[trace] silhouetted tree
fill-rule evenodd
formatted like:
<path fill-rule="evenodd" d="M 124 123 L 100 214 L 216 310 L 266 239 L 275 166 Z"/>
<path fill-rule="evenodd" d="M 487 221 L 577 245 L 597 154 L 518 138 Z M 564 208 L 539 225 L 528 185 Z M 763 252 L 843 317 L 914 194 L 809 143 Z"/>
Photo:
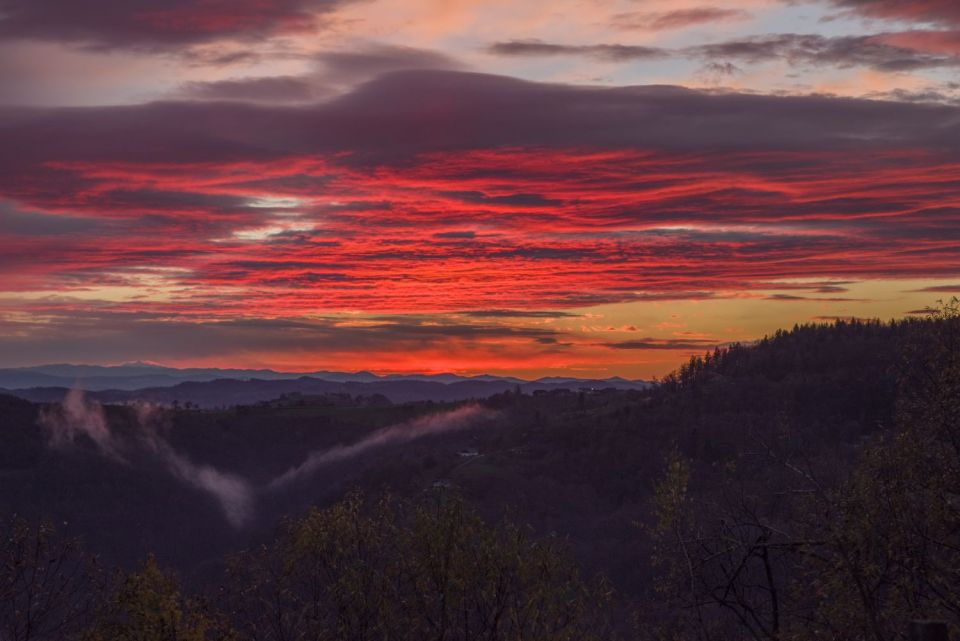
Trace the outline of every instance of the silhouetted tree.
<path fill-rule="evenodd" d="M 229 638 L 219 618 L 208 614 L 197 603 L 182 596 L 178 581 L 172 574 L 161 569 L 154 557 L 149 556 L 137 572 L 117 574 L 112 588 L 98 606 L 94 622 L 82 637 L 83 641 L 203 641 L 214 636 L 221 638 Z"/>
<path fill-rule="evenodd" d="M 657 524 L 653 531 L 661 611 L 647 631 L 660 638 L 682 639 L 859 640 L 886 641 L 905 637 L 908 620 L 920 618 L 946 619 L 960 625 L 960 320 L 960 305 L 956 299 L 940 305 L 926 322 L 908 321 L 896 326 L 904 335 L 895 426 L 861 447 L 849 473 L 835 475 L 824 462 L 825 449 L 809 448 L 805 456 L 777 446 L 774 431 L 748 445 L 737 457 L 718 467 L 673 453 L 655 493 Z M 706 376 L 696 363 L 681 370 L 674 383 L 676 390 L 688 389 Z M 730 366 L 729 359 L 742 357 L 731 349 L 709 359 L 721 370 Z M 836 324 L 837 332 L 860 331 L 858 323 Z M 765 456 L 766 463 L 746 467 L 751 453 Z M 796 327 L 790 338 L 807 330 Z"/>
<path fill-rule="evenodd" d="M 94 563 L 84 554 L 78 541 L 61 536 L 48 524 L 33 525 L 15 516 L 5 525 L 0 542 L 0 638 L 4 641 L 51 641 L 69 638 L 86 624 L 97 595 L 99 573 Z"/>
<path fill-rule="evenodd" d="M 584 641 L 608 637 L 603 615 L 611 594 L 604 585 L 589 586 L 554 542 L 531 539 L 523 529 L 506 523 L 497 529 L 486 525 L 457 499 L 437 499 L 413 505 L 383 499 L 373 506 L 356 493 L 327 510 L 314 510 L 301 519 L 287 523 L 276 542 L 235 558 L 232 563 L 225 600 L 242 636 L 258 641 L 313 639 L 443 641 L 491 640 Z"/>

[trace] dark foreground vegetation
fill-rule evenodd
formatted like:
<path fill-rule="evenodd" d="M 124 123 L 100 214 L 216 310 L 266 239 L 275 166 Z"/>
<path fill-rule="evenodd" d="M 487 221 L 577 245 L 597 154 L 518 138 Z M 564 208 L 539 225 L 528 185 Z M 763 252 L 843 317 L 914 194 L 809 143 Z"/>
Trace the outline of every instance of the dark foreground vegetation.
<path fill-rule="evenodd" d="M 388 425 L 421 426 L 461 406 L 426 403 L 393 405 L 381 398 L 296 396 L 228 410 L 151 408 L 157 437 L 133 439 L 145 419 L 142 406 L 112 406 L 102 409 L 111 440 L 96 443 L 85 436 L 54 448 L 47 425 L 60 408 L 0 397 L 2 513 L 8 515 L 0 548 L 0 640 L 53 639 L 473 640 L 653 639 L 890 640 L 906 638 L 909 620 L 939 619 L 960 630 L 960 310 L 954 300 L 926 318 L 886 323 L 853 321 L 797 327 L 749 346 L 732 346 L 691 361 L 651 391 L 558 390 L 532 395 L 507 392 L 484 401 L 482 420 L 399 442 L 383 436 Z M 313 451 L 324 452 L 323 463 L 278 486 Z M 246 487 L 244 519 L 224 508 Z"/>

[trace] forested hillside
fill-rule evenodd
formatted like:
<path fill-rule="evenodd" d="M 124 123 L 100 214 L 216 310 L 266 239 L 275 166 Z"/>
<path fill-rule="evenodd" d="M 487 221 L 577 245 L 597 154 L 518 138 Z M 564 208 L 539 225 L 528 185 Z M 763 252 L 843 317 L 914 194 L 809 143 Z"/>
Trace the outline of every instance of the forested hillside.
<path fill-rule="evenodd" d="M 889 323 L 850 321 L 796 327 L 750 345 L 733 345 L 692 360 L 651 390 L 557 389 L 525 394 L 513 389 L 477 403 L 392 404 L 382 397 L 292 395 L 269 402 L 220 410 L 129 405 L 104 406 L 76 395 L 60 406 L 0 397 L 2 513 L 10 516 L 0 567 L 0 639 L 54 639 L 65 630 L 91 638 L 392 639 L 566 639 L 626 637 L 669 639 L 898 639 L 914 617 L 960 621 L 959 553 L 960 439 L 960 318 L 953 302 L 926 318 Z M 28 611 L 23 568 L 62 567 L 49 559 L 70 561 L 84 568 L 49 585 L 47 619 L 67 627 L 22 633 Z M 144 599 L 163 603 L 154 619 L 144 621 Z"/>

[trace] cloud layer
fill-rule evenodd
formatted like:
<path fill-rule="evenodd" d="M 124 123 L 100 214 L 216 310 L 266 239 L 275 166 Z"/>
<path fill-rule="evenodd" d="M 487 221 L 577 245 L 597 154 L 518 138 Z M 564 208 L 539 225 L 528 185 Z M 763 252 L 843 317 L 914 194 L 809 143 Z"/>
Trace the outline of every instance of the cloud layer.
<path fill-rule="evenodd" d="M 686 303 L 741 305 L 744 318 L 765 318 L 764 330 L 816 316 L 868 315 L 867 306 L 884 299 L 893 314 L 901 291 L 941 287 L 958 277 L 960 86 L 951 76 L 960 61 L 960 19 L 955 2 L 871 0 L 739 0 L 710 5 L 694 0 L 593 3 L 559 0 L 548 10 L 533 2 L 347 0 L 132 0 L 0 0 L 0 105 L 57 104 L 0 108 L 0 360 L 6 365 L 42 360 L 207 359 L 206 363 L 307 368 L 349 366 L 386 370 L 469 368 L 566 372 L 589 363 L 676 362 L 688 352 L 748 334 L 739 320 L 695 331 L 670 315 Z M 868 283 L 906 279 L 916 282 L 875 292 Z"/>
<path fill-rule="evenodd" d="M 693 91 L 674 87 L 589 88 L 524 82 L 488 75 L 435 71 L 388 74 L 330 103 L 300 107 L 256 106 L 224 102 L 160 103 L 134 107 L 54 110 L 8 110 L 0 115 L 0 131 L 8 143 L 0 153 L 0 188 L 7 197 L 0 230 L 0 263 L 8 292 L 30 295 L 8 311 L 53 321 L 58 315 L 107 314 L 116 323 L 129 313 L 144 331 L 168 323 L 219 323 L 223 333 L 268 309 L 270 318 L 291 319 L 350 310 L 378 315 L 560 309 L 766 289 L 770 280 L 950 277 L 959 271 L 960 108 L 822 97 L 777 97 Z M 564 338 L 514 329 L 497 336 L 474 324 L 476 339 L 562 345 Z M 309 324 L 310 335 L 377 333 L 378 321 L 355 327 Z M 379 327 L 399 341 L 424 329 Z M 442 337 L 443 328 L 433 324 L 424 331 Z M 35 298 L 37 292 L 56 294 L 60 299 Z"/>
<path fill-rule="evenodd" d="M 313 31 L 319 26 L 319 16 L 330 11 L 338 4 L 338 0 L 130 0 L 119 3 L 112 0 L 0 0 L 0 39 L 35 39 L 73 42 L 100 48 L 130 47 L 167 48 L 226 39 L 248 40 L 265 38 L 272 35 Z"/>

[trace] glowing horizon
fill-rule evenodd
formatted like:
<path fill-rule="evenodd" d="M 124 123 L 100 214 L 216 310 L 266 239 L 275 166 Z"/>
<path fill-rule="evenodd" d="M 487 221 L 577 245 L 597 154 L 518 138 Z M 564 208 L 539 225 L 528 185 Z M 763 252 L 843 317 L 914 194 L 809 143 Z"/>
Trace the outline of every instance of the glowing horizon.
<path fill-rule="evenodd" d="M 898 318 L 960 292 L 960 83 L 960 13 L 952 0 L 732 0 L 718 3 L 561 0 L 550 12 L 535 2 L 407 0 L 138 0 L 119 6 L 107 0 L 0 0 L 0 368 L 52 362 L 110 363 L 148 360 L 170 365 L 349 371 L 651 378 L 716 345 L 753 339 L 794 324 L 838 317 Z"/>

